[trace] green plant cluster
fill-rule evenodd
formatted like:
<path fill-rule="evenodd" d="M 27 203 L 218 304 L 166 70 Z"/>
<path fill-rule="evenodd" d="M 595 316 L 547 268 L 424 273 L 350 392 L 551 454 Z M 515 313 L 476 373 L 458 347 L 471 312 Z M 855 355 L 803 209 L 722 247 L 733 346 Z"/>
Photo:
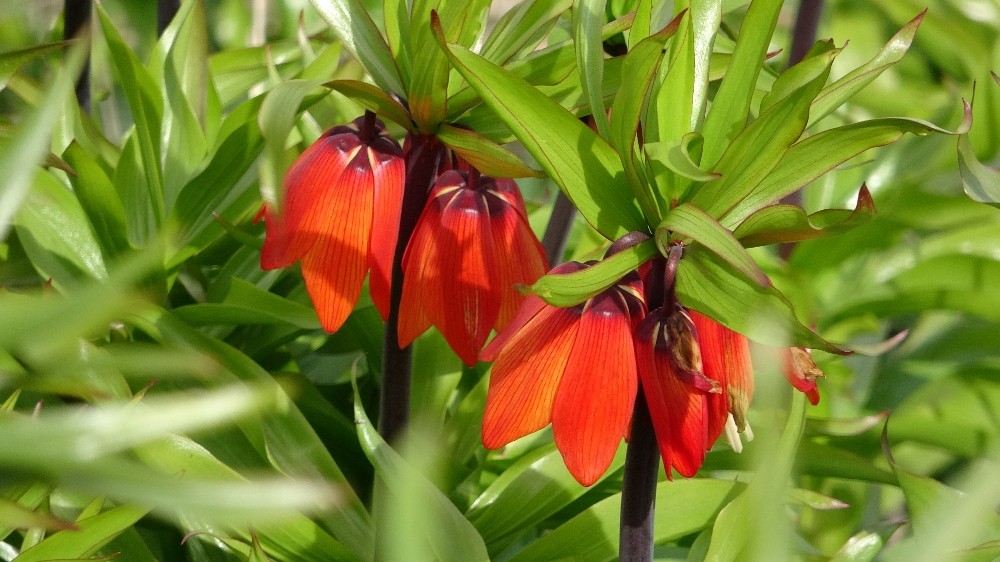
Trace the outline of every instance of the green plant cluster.
<path fill-rule="evenodd" d="M 489 365 L 463 366 L 436 331 L 415 342 L 411 429 L 390 448 L 375 431 L 383 338 L 381 318 L 366 296 L 335 335 L 322 332 L 297 270 L 262 271 L 258 263 L 264 228 L 253 220 L 263 201 L 276 199 L 287 166 L 325 129 L 374 109 L 400 139 L 407 130 L 431 134 L 475 165 L 497 175 L 522 177 L 531 223 L 540 234 L 561 188 L 580 211 L 567 244 L 567 259 L 596 259 L 610 238 L 648 227 L 693 244 L 676 288 L 684 303 L 762 341 L 857 352 L 847 358 L 817 350 L 814 358 L 826 373 L 818 408 L 790 396 L 775 368 L 758 365 L 758 400 L 749 413 L 757 437 L 741 455 L 717 448 L 696 478 L 658 481 L 654 535 L 656 560 L 993 560 L 1000 556 L 1000 214 L 1000 178 L 1000 88 L 990 70 L 1000 68 L 1000 2 L 829 0 L 816 44 L 801 65 L 784 68 L 795 7 L 776 0 L 675 2 L 542 0 L 524 3 L 484 26 L 489 2 L 459 0 L 270 2 L 263 45 L 241 32 L 255 16 L 249 2 L 187 0 L 159 38 L 145 1 L 96 2 L 89 36 L 63 43 L 58 9 L 31 11 L 19 0 L 0 8 L 0 560 L 256 561 L 405 560 L 611 561 L 617 556 L 624 445 L 606 475 L 591 488 L 582 488 L 566 470 L 548 429 L 490 453 L 479 442 Z M 545 276 L 530 289 L 555 305 L 582 302 L 658 252 L 653 239 L 568 279 Z M 87 62 L 93 102 L 80 108 L 73 86 Z M 801 207 L 773 204 L 802 187 Z M 603 47 L 622 42 L 630 54 L 606 58 Z M 593 115 L 596 133 L 576 118 Z"/>

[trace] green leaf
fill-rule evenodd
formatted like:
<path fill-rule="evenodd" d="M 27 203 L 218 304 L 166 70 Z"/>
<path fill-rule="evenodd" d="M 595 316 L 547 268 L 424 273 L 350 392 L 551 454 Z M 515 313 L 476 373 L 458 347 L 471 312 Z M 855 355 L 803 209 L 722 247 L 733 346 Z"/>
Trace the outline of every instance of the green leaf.
<path fill-rule="evenodd" d="M 609 139 L 610 126 L 605 108 L 603 95 L 604 51 L 599 31 L 604 23 L 606 0 L 575 0 L 573 14 L 573 36 L 581 82 L 582 91 L 601 136 Z"/>
<path fill-rule="evenodd" d="M 957 129 L 950 131 L 923 120 L 900 118 L 880 118 L 847 125 L 824 131 L 797 142 L 786 151 L 776 166 L 751 190 L 741 198 L 730 192 L 719 192 L 719 199 L 712 202 L 711 215 L 719 217 L 723 225 L 733 228 L 757 210 L 772 204 L 868 149 L 893 143 L 907 133 L 922 135 L 933 133 L 952 135 L 965 133 L 971 124 L 971 108 L 965 103 L 965 117 Z"/>
<path fill-rule="evenodd" d="M 214 212 L 232 224 L 242 220 L 248 211 L 260 206 L 260 196 L 253 182 L 246 178 L 262 149 L 263 141 L 257 119 L 261 98 L 246 101 L 229 115 L 220 132 L 222 141 L 204 170 L 189 182 L 180 193 L 171 217 L 181 225 L 178 251 L 171 259 L 169 266 L 173 268 L 226 232 L 213 217 Z"/>
<path fill-rule="evenodd" d="M 510 562 L 550 562 L 556 560 L 585 560 L 589 562 L 610 562 L 617 559 L 621 503 L 621 494 L 616 494 L 579 513 L 567 522 L 528 545 L 510 558 Z M 710 526 L 718 513 L 734 492 L 743 486 L 737 482 L 706 479 L 693 479 L 657 483 L 655 503 L 658 507 L 653 530 L 654 544 L 665 544 Z"/>
<path fill-rule="evenodd" d="M 764 287 L 769 285 L 769 279 L 734 235 L 706 213 L 691 204 L 685 203 L 672 209 L 657 229 L 656 236 L 660 252 L 665 255 L 669 252 L 668 246 L 671 241 L 681 241 L 686 237 L 714 253 L 749 279 Z M 681 236 L 680 240 L 668 233 L 672 232 Z M 662 234 L 666 234 L 667 240 L 661 240 Z"/>
<path fill-rule="evenodd" d="M 820 337 L 797 319 L 790 304 L 779 291 L 772 286 L 762 287 L 750 281 L 713 253 L 698 246 L 694 246 L 687 248 L 677 268 L 676 290 L 681 304 L 709 316 L 733 330 L 759 342 L 782 347 L 792 345 L 812 348 L 842 354 L 843 350 Z"/>
<path fill-rule="evenodd" d="M 640 42 L 652 34 L 654 13 L 652 0 L 639 0 L 636 6 L 635 15 L 632 26 L 629 31 L 627 45 L 629 52 Z"/>
<path fill-rule="evenodd" d="M 149 510 L 134 506 L 122 505 L 77 522 L 77 529 L 60 531 L 45 539 L 33 547 L 22 552 L 17 558 L 19 562 L 43 562 L 61 559 L 79 559 L 93 554 L 115 537 L 139 521 Z"/>
<path fill-rule="evenodd" d="M 92 230 L 87 216 L 72 193 L 47 171 L 36 176 L 34 185 L 15 219 L 15 226 L 20 240 L 32 262 L 43 277 L 50 279 L 61 291 L 74 286 L 84 279 L 102 279 L 108 277 L 103 254 Z"/>
<path fill-rule="evenodd" d="M 0 92 L 4 89 L 11 77 L 15 75 L 20 68 L 29 62 L 37 58 L 53 53 L 61 51 L 66 48 L 79 42 L 75 40 L 66 40 L 57 42 L 42 44 L 20 49 L 0 53 Z M 43 104 L 38 107 L 44 107 Z"/>
<path fill-rule="evenodd" d="M 9 141 L 0 141 L 0 177 L 4 178 L 0 191 L 0 240 L 5 239 L 14 216 L 31 187 L 38 170 L 37 165 L 42 163 L 49 152 L 49 137 L 66 99 L 73 90 L 74 80 L 83 63 L 85 53 L 81 47 L 70 51 L 66 66 L 59 72 L 38 107 L 27 116 Z"/>
<path fill-rule="evenodd" d="M 401 80 L 399 71 L 386 42 L 365 8 L 359 0 L 310 0 L 311 4 L 329 25 L 344 47 L 363 65 L 377 85 L 385 91 L 404 95 L 407 91 Z"/>
<path fill-rule="evenodd" d="M 893 532 L 899 528 L 899 524 L 886 527 L 884 532 L 876 532 L 865 530 L 855 533 L 830 560 L 830 562 L 871 562 L 880 553 Z"/>
<path fill-rule="evenodd" d="M 423 532 L 413 533 L 427 541 L 429 549 L 438 560 L 460 560 L 472 562 L 489 562 L 489 556 L 482 538 L 478 532 L 449 499 L 417 470 L 391 448 L 385 442 L 372 425 L 361 404 L 355 381 L 354 410 L 358 434 L 365 452 L 385 486 L 388 495 L 384 500 L 420 508 L 421 515 L 408 522 Z"/>
<path fill-rule="evenodd" d="M 63 520 L 51 514 L 29 508 L 6 498 L 0 496 L 0 528 L 17 528 L 21 529 L 36 528 L 56 531 L 76 528 L 71 522 Z"/>
<path fill-rule="evenodd" d="M 787 419 L 781 434 L 769 446 L 770 450 L 765 461 L 754 474 L 753 479 L 743 492 L 720 512 L 714 523 L 711 542 L 705 559 L 721 562 L 740 560 L 761 560 L 774 559 L 774 555 L 788 552 L 787 547 L 788 536 L 783 526 L 773 524 L 782 519 L 788 479 L 792 472 L 794 458 L 804 428 L 806 399 L 802 393 L 794 392 Z"/>
<path fill-rule="evenodd" d="M 609 239 L 616 239 L 629 231 L 647 230 L 642 214 L 631 199 L 622 196 L 630 191 L 620 162 L 613 148 L 571 114 L 554 103 L 539 91 L 507 71 L 459 46 L 444 44 L 442 36 L 437 36 L 456 68 L 559 186 L 591 225 Z"/>
<path fill-rule="evenodd" d="M 382 90 L 364 82 L 353 80 L 337 80 L 325 84 L 330 88 L 356 101 L 366 109 L 375 112 L 379 117 L 388 119 L 398 124 L 410 132 L 415 131 L 416 127 L 408 111 L 404 107 Z"/>
<path fill-rule="evenodd" d="M 1000 173 L 995 169 L 981 163 L 977 158 L 966 133 L 958 136 L 958 162 L 964 191 L 972 200 L 1000 207 Z"/>
<path fill-rule="evenodd" d="M 720 157 L 744 126 L 747 120 L 752 96 L 782 4 L 782 0 L 756 0 L 751 3 L 742 23 L 729 71 L 724 78 L 707 114 L 702 131 L 705 141 L 701 164 L 707 167 L 714 168 Z M 708 56 L 700 52 L 702 57 Z"/>
<path fill-rule="evenodd" d="M 659 253 L 654 240 L 650 239 L 630 247 L 602 260 L 595 264 L 578 271 L 566 274 L 546 274 L 528 288 L 529 292 L 537 295 L 553 306 L 566 307 L 577 305 L 599 294 L 616 283 L 624 276 Z"/>
<path fill-rule="evenodd" d="M 661 218 L 661 207 L 648 183 L 642 176 L 634 146 L 639 130 L 643 125 L 643 117 L 653 82 L 665 52 L 664 43 L 673 36 L 686 13 L 682 12 L 660 31 L 641 41 L 626 55 L 621 71 L 621 87 L 614 99 L 610 126 L 606 134 L 619 155 L 627 178 L 648 222 L 657 223 Z"/>
<path fill-rule="evenodd" d="M 317 79 L 311 80 L 294 79 L 282 82 L 269 91 L 261 104 L 257 122 L 260 128 L 260 134 L 264 141 L 264 158 L 261 165 L 260 189 L 266 199 L 277 203 L 279 207 L 283 204 L 281 197 L 283 193 L 281 187 L 288 164 L 285 160 L 285 150 L 288 135 L 298 120 L 302 104 L 307 95 L 321 86 L 323 81 Z"/>
<path fill-rule="evenodd" d="M 573 0 L 531 0 L 518 4 L 504 14 L 497 23 L 480 51 L 480 55 L 494 63 L 502 65 L 531 43 L 533 39 L 550 26 L 552 22 L 573 5 Z"/>
<path fill-rule="evenodd" d="M 1000 489 L 990 475 L 996 470 L 995 457 L 969 469 L 970 473 L 966 476 L 968 493 L 950 487 L 929 477 L 915 474 L 899 466 L 890 452 L 888 440 L 888 425 L 882 432 L 882 448 L 904 494 L 913 528 L 913 540 L 900 547 L 907 554 L 906 559 L 922 562 L 947 559 L 951 552 L 958 549 L 974 547 L 984 542 L 1000 539 L 1000 517 L 993 508 Z"/>
<path fill-rule="evenodd" d="M 689 3 L 690 15 L 682 24 L 678 37 L 673 43 L 668 70 L 656 94 L 656 134 L 650 138 L 665 142 L 678 142 L 689 132 L 702 130 L 701 126 L 708 104 L 708 90 L 710 67 L 714 42 L 721 19 L 723 0 L 703 0 Z M 675 13 L 683 9 L 685 3 L 677 3 Z"/>
<path fill-rule="evenodd" d="M 193 304 L 176 308 L 174 312 L 179 318 L 195 326 L 221 324 L 288 324 L 304 329 L 313 330 L 321 328 L 313 308 L 287 299 L 262 289 L 240 278 L 232 278 L 221 302 Z"/>
<path fill-rule="evenodd" d="M 748 217 L 733 231 L 733 235 L 747 248 L 772 244 L 794 242 L 842 233 L 866 223 L 876 215 L 875 205 L 867 188 L 863 184 L 854 210 L 827 209 L 807 215 L 803 209 L 794 205 L 779 205 L 764 207 Z"/>
<path fill-rule="evenodd" d="M 814 100 L 810 114 L 809 125 L 813 124 L 834 111 L 854 96 L 858 92 L 877 78 L 880 74 L 900 61 L 908 50 L 919 27 L 926 13 L 926 9 L 900 29 L 872 59 L 825 87 Z"/>
<path fill-rule="evenodd" d="M 537 448 L 521 457 L 511 466 L 502 472 L 476 499 L 469 508 L 467 515 L 494 551 L 498 545 L 507 542 L 523 530 L 539 523 L 552 516 L 585 494 L 588 490 L 580 485 L 568 471 L 561 455 L 554 445 L 550 444 Z M 625 448 L 621 447 L 608 469 L 600 479 L 605 480 L 623 466 Z"/>
<path fill-rule="evenodd" d="M 805 128 L 808 118 L 810 104 L 825 82 L 836 51 L 830 50 L 807 59 L 783 73 L 775 83 L 775 94 L 771 107 L 765 110 L 734 139 L 713 169 L 720 174 L 722 178 L 703 184 L 693 196 L 691 201 L 711 216 L 721 218 L 728 209 L 726 205 L 743 199 L 759 184 L 770 176 L 790 146 L 798 140 Z M 703 156 L 702 163 L 715 161 Z M 801 69 L 806 70 L 806 75 L 802 77 Z M 708 136 L 704 150 L 708 150 Z M 818 59 L 821 64 L 814 64 Z"/>
<path fill-rule="evenodd" d="M 127 221 L 121 200 L 112 183 L 99 163 L 91 157 L 89 153 L 75 142 L 71 142 L 62 156 L 75 169 L 75 174 L 69 176 L 74 192 L 87 215 L 99 242 L 104 255 L 111 259 L 129 249 Z"/>
<path fill-rule="evenodd" d="M 422 132 L 433 133 L 444 120 L 447 114 L 447 99 L 450 70 L 446 54 L 440 49 L 434 47 L 434 32 L 431 28 L 432 10 L 437 9 L 434 13 L 435 23 L 449 42 L 462 44 L 464 35 L 487 4 L 484 0 L 473 0 L 464 2 L 433 0 L 417 0 L 412 10 L 410 45 L 413 69 L 409 89 L 409 108 L 415 123 Z"/>
<path fill-rule="evenodd" d="M 484 174 L 496 177 L 512 178 L 535 177 L 545 177 L 544 172 L 535 170 L 524 164 L 518 156 L 504 147 L 470 130 L 442 124 L 435 135 L 446 145 Z"/>
<path fill-rule="evenodd" d="M 162 78 L 162 96 L 166 103 L 163 114 L 161 150 L 166 168 L 171 172 L 163 176 L 165 208 L 169 212 L 181 188 L 202 163 L 209 146 L 201 126 L 206 120 L 208 85 L 208 35 L 204 7 L 200 2 L 185 2 L 160 37 L 149 66 L 150 74 Z"/>
<path fill-rule="evenodd" d="M 719 173 L 705 171 L 698 166 L 692 156 L 693 147 L 701 145 L 702 140 L 699 133 L 688 133 L 682 137 L 678 143 L 671 143 L 664 141 L 645 144 L 643 148 L 647 154 L 647 159 L 656 171 L 659 168 L 668 170 L 681 177 L 700 182 L 705 182 L 719 178 Z M 658 182 L 666 179 L 667 174 L 658 172 L 657 177 Z"/>
<path fill-rule="evenodd" d="M 155 80 L 137 58 L 135 54 L 125 43 L 102 6 L 98 4 L 95 8 L 101 24 L 101 29 L 110 52 L 115 76 L 121 85 L 127 100 L 135 125 L 134 133 L 141 162 L 140 169 L 144 175 L 153 221 L 158 226 L 162 223 L 167 211 L 164 192 L 160 149 L 161 121 L 164 111 L 162 98 Z"/>

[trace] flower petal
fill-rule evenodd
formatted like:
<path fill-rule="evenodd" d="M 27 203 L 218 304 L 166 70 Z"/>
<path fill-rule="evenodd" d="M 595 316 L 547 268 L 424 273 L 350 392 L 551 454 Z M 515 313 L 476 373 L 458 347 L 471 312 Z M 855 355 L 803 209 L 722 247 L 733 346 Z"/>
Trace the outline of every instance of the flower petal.
<path fill-rule="evenodd" d="M 585 308 L 579 323 L 578 333 L 555 398 L 552 415 L 554 440 L 563 457 L 569 471 L 582 485 L 588 486 L 596 482 L 609 466 L 629 426 L 638 384 L 631 326 L 628 315 L 619 306 L 614 293 L 608 292 L 594 298 Z"/>
<path fill-rule="evenodd" d="M 708 431 L 707 405 L 705 393 L 680 379 L 675 372 L 669 349 L 662 349 L 669 343 L 663 340 L 662 308 L 651 312 L 639 327 L 635 345 L 638 371 L 668 478 L 672 479 L 671 467 L 685 477 L 692 477 L 704 463 Z M 661 349 L 657 349 L 658 339 Z"/>
<path fill-rule="evenodd" d="M 355 157 L 344 170 L 333 189 L 327 189 L 313 199 L 315 206 L 300 222 L 301 230 L 313 233 L 314 242 L 302 260 L 302 270 L 308 292 L 314 304 L 323 328 L 329 332 L 338 330 L 354 308 L 368 267 L 374 193 L 372 172 L 366 153 L 357 150 Z"/>
<path fill-rule="evenodd" d="M 573 309 L 545 306 L 520 329 L 510 337 L 509 344 L 500 349 L 490 373 L 490 381 L 483 419 L 482 440 L 486 448 L 495 449 L 545 427 L 552 420 L 552 405 L 577 334 L 576 324 L 580 315 Z"/>
<path fill-rule="evenodd" d="M 357 154 L 360 141 L 354 133 L 333 134 L 333 129 L 322 136 L 302 153 L 286 174 L 283 185 L 284 197 L 280 210 L 267 207 L 265 211 L 266 236 L 261 252 L 261 269 L 274 269 L 288 266 L 302 258 L 319 237 L 323 236 L 330 229 L 331 217 L 335 217 L 333 208 L 338 199 L 349 198 L 341 184 L 344 170 Z"/>
<path fill-rule="evenodd" d="M 368 156 L 372 167 L 374 179 L 374 220 L 371 238 L 371 252 L 369 286 L 370 295 L 383 320 L 387 320 L 390 303 L 390 281 L 393 259 L 397 243 L 403 193 L 405 182 L 405 163 L 401 156 L 378 151 L 374 148 L 368 148 Z"/>
<path fill-rule="evenodd" d="M 825 376 L 815 363 L 807 350 L 799 347 L 792 347 L 783 349 L 783 370 L 787 380 L 798 390 L 806 395 L 812 405 L 818 404 L 820 397 L 816 381 L 816 379 Z"/>
<path fill-rule="evenodd" d="M 440 249 L 437 243 L 437 235 L 441 221 L 442 203 L 438 198 L 431 198 L 422 213 L 404 254 L 402 267 L 404 274 L 399 316 L 398 333 L 399 344 L 404 347 L 433 325 L 427 312 L 431 309 L 441 309 L 444 305 L 444 295 L 440 288 L 440 274 L 441 262 Z"/>
<path fill-rule="evenodd" d="M 753 395 L 754 383 L 749 342 L 747 338 L 708 317 L 693 311 L 688 312 L 695 325 L 702 354 L 704 374 L 722 385 L 723 390 L 722 394 L 709 394 L 708 399 L 708 416 L 709 420 L 708 443 L 709 448 L 722 433 L 729 413 L 733 414 L 737 428 L 742 432 L 746 426 L 746 413 Z"/>
<path fill-rule="evenodd" d="M 512 179 L 496 179 L 495 183 L 499 189 L 487 190 L 495 261 L 491 269 L 497 279 L 497 289 L 500 295 L 500 306 L 495 329 L 500 330 L 513 319 L 524 297 L 516 290 L 515 285 L 533 283 L 544 274 L 548 267 L 543 249 L 526 221 L 522 200 Z"/>
<path fill-rule="evenodd" d="M 445 307 L 428 309 L 427 313 L 434 325 L 438 327 L 456 354 L 468 365 L 475 365 L 478 355 L 496 322 L 500 307 L 500 297 L 491 267 L 495 261 L 493 243 L 486 201 L 480 192 L 464 189 L 459 191 L 442 213 L 441 227 L 437 239 L 441 254 L 439 290 L 443 291 Z"/>

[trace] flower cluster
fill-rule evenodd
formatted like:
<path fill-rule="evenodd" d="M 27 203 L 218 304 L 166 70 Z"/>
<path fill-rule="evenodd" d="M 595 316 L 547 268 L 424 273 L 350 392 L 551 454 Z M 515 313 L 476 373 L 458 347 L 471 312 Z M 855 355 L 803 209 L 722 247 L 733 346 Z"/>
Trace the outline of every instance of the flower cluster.
<path fill-rule="evenodd" d="M 529 297 L 512 322 L 483 350 L 482 359 L 493 362 L 482 433 L 484 446 L 495 449 L 551 424 L 554 440 L 571 474 L 583 485 L 592 485 L 606 472 L 623 437 L 628 438 L 634 404 L 641 384 L 668 477 L 672 470 L 691 478 L 703 464 L 706 452 L 725 431 L 733 445 L 740 446 L 738 433 L 747 429 L 746 414 L 753 392 L 753 375 L 748 338 L 703 315 L 683 307 L 672 298 L 672 280 L 668 280 L 665 292 L 658 278 L 664 271 L 662 259 L 624 277 L 617 284 L 576 307 L 562 308 L 549 305 L 537 297 Z M 785 352 L 789 380 L 815 403 L 818 399 L 815 378 L 822 375 L 805 350 L 793 348 Z M 571 262 L 553 269 L 551 273 L 562 274 L 579 270 L 590 265 Z"/>
<path fill-rule="evenodd" d="M 267 230 L 260 263 L 263 269 L 286 267 L 300 260 L 306 287 L 324 329 L 332 333 L 341 327 L 356 304 L 367 273 L 371 298 L 385 320 L 389 313 L 391 268 L 398 241 L 406 174 L 406 152 L 388 135 L 383 124 L 370 113 L 354 121 L 353 127 L 339 126 L 326 132 L 298 158 L 286 175 L 281 204 L 267 204 L 261 212 Z M 437 327 L 459 357 L 472 366 L 491 331 L 506 326 L 523 299 L 514 286 L 533 283 L 548 267 L 542 248 L 529 226 L 524 201 L 514 180 L 486 176 L 462 162 L 455 170 L 445 158 L 403 257 L 403 280 L 398 329 L 399 345 L 406 346 L 431 326 Z"/>

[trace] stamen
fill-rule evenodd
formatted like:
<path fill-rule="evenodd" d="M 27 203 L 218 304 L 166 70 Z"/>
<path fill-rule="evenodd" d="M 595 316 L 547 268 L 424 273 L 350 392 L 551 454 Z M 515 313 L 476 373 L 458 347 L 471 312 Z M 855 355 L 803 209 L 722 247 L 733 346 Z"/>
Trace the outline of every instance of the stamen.
<path fill-rule="evenodd" d="M 724 435 L 727 443 L 734 452 L 741 453 L 743 449 L 743 444 L 734 419 L 731 413 L 727 415 L 727 417 L 724 428 Z"/>

